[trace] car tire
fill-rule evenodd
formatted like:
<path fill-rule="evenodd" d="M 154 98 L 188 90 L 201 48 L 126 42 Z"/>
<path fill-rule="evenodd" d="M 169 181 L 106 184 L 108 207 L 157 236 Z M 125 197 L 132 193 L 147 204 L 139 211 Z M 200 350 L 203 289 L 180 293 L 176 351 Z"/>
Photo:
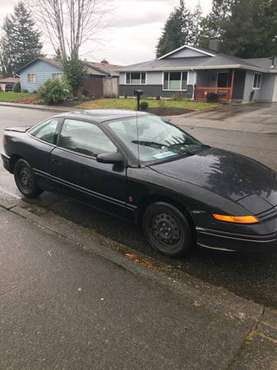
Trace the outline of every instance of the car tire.
<path fill-rule="evenodd" d="M 15 165 L 14 172 L 14 176 L 16 184 L 20 192 L 27 198 L 35 198 L 39 196 L 43 191 L 37 185 L 35 177 L 32 169 L 29 163 L 23 159 L 19 159 L 16 163 Z"/>
<path fill-rule="evenodd" d="M 178 257 L 187 255 L 193 246 L 193 242 L 192 229 L 186 217 L 179 209 L 172 205 L 164 202 L 156 202 L 147 207 L 143 217 L 142 225 L 144 234 L 151 247 L 163 254 L 172 257 Z"/>

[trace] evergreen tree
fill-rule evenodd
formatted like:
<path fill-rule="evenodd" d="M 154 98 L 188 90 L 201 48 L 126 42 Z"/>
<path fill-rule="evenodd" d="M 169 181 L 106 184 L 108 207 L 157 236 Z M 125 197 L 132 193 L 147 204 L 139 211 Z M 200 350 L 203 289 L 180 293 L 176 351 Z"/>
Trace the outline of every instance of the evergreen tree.
<path fill-rule="evenodd" d="M 276 0 L 214 0 L 212 11 L 204 20 L 202 25 L 203 27 L 200 44 L 203 47 L 207 47 L 209 39 L 216 38 L 220 41 L 220 51 L 229 54 L 244 58 L 257 57 L 267 57 L 273 55 L 277 55 L 277 4 Z"/>
<path fill-rule="evenodd" d="M 195 10 L 192 14 L 192 21 L 193 21 L 191 33 L 192 37 L 192 45 L 199 45 L 200 41 L 200 38 L 202 30 L 203 18 L 201 6 L 199 1 L 199 4 L 197 5 Z"/>
<path fill-rule="evenodd" d="M 194 40 L 193 32 L 193 18 L 191 12 L 187 9 L 185 5 L 184 0 L 180 0 L 180 5 L 174 9 L 174 10 L 170 15 L 166 23 L 161 37 L 158 43 L 156 53 L 158 58 L 159 57 L 166 54 L 171 51 L 180 47 L 185 44 L 193 44 Z"/>
<path fill-rule="evenodd" d="M 36 31 L 35 25 L 30 12 L 25 6 L 23 2 L 19 2 L 18 4 L 14 9 L 14 14 L 6 17 L 4 21 L 3 28 L 4 34 L 1 41 L 1 51 L 0 60 L 2 73 L 7 74 L 14 74 L 23 66 L 39 56 L 40 56 L 42 45 L 40 41 L 40 32 Z"/>
<path fill-rule="evenodd" d="M 81 86 L 82 82 L 85 77 L 86 71 L 84 63 L 77 58 L 70 58 L 62 62 L 63 63 L 64 71 L 66 79 L 68 82 L 72 90 L 74 97 L 78 96 L 80 86 Z"/>
<path fill-rule="evenodd" d="M 206 15 L 208 16 L 202 20 L 200 40 L 199 44 L 203 47 L 209 47 L 209 39 L 217 39 L 222 41 L 223 35 L 225 31 L 225 26 L 228 21 L 231 14 L 231 10 L 233 5 L 237 0 L 213 0 L 212 10 L 210 14 Z"/>
<path fill-rule="evenodd" d="M 232 13 L 228 21 L 225 25 L 224 33 L 222 39 L 222 51 L 238 56 L 246 58 L 255 57 L 267 57 L 273 55 L 277 55 L 277 42 L 276 38 L 277 34 L 277 8 L 275 0 L 239 0 L 232 6 Z"/>

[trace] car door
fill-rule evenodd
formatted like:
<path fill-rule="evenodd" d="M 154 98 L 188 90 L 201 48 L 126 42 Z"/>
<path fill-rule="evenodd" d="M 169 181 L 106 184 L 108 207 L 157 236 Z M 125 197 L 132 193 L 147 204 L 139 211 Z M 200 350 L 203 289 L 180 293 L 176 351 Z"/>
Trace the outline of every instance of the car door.
<path fill-rule="evenodd" d="M 57 147 L 51 152 L 51 175 L 59 182 L 68 188 L 90 199 L 95 207 L 111 213 L 116 213 L 125 217 L 130 210 L 127 205 L 126 198 L 127 175 L 125 165 L 117 165 L 97 162 L 96 158 L 98 154 L 116 152 L 119 150 L 106 134 L 96 124 L 80 120 L 70 119 L 65 119 L 59 137 Z"/>

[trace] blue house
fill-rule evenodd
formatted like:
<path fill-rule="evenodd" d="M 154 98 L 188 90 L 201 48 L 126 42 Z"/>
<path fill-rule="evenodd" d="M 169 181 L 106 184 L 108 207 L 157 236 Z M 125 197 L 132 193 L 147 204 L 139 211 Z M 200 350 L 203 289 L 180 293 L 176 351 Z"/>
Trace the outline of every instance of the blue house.
<path fill-rule="evenodd" d="M 20 76 L 21 89 L 29 92 L 33 92 L 38 90 L 47 80 L 52 79 L 57 79 L 63 77 L 63 70 L 62 66 L 60 62 L 53 59 L 39 58 L 26 65 L 18 72 Z"/>
<path fill-rule="evenodd" d="M 109 64 L 108 62 L 104 60 L 100 63 L 96 63 L 85 61 L 83 63 L 86 70 L 86 76 L 83 82 L 82 93 L 88 96 L 97 98 L 108 97 L 118 97 L 119 74 L 117 70 L 119 66 Z M 21 89 L 30 92 L 36 92 L 48 79 L 58 79 L 62 78 L 64 73 L 62 64 L 59 60 L 44 58 L 41 57 L 34 60 L 21 68 L 18 72 L 20 76 Z"/>

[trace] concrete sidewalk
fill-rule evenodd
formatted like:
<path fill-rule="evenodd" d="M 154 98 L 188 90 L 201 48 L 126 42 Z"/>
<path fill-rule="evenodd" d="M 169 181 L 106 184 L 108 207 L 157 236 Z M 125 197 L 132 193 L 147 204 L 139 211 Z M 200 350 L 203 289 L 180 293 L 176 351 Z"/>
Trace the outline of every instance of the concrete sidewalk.
<path fill-rule="evenodd" d="M 0 369 L 160 369 L 277 369 L 277 342 L 276 313 L 266 309 L 262 306 L 240 298 L 226 291 L 195 280 L 189 276 L 186 284 L 173 280 L 156 270 L 146 268 L 113 251 L 94 235 L 74 224 L 44 210 L 0 193 L 0 313 Z"/>

